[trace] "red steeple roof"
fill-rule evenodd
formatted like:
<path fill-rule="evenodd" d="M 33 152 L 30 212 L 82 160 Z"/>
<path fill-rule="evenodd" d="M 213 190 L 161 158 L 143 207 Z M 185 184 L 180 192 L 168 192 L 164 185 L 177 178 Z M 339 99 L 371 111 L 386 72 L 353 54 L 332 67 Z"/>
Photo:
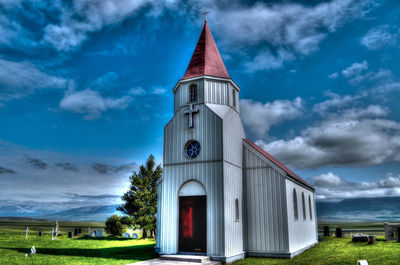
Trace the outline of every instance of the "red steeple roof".
<path fill-rule="evenodd" d="M 228 74 L 215 42 L 211 32 L 208 25 L 206 20 L 196 47 L 192 56 L 191 60 L 184 76 L 182 79 L 186 79 L 205 75 L 224 78 L 230 78 Z"/>

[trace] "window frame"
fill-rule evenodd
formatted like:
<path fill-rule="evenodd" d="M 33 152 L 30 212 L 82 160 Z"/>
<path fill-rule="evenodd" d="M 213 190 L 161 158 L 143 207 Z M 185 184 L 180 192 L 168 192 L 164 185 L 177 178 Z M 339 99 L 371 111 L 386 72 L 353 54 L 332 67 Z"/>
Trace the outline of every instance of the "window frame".
<path fill-rule="evenodd" d="M 298 209 L 297 194 L 296 189 L 294 188 L 292 193 L 293 197 L 293 202 L 294 216 L 294 220 L 296 221 L 300 220 L 298 218 Z"/>
<path fill-rule="evenodd" d="M 311 198 L 310 194 L 308 198 L 309 200 L 309 208 L 310 220 L 313 220 L 312 209 Z"/>
<path fill-rule="evenodd" d="M 305 201 L 304 192 L 302 192 L 302 204 L 303 216 L 303 220 L 306 220 L 307 219 L 306 208 Z"/>
<path fill-rule="evenodd" d="M 196 84 L 192 83 L 189 87 L 189 102 L 197 102 L 198 100 L 198 88 Z"/>
<path fill-rule="evenodd" d="M 239 200 L 237 197 L 235 200 L 235 221 L 238 222 L 240 221 L 240 211 L 239 204 Z"/>

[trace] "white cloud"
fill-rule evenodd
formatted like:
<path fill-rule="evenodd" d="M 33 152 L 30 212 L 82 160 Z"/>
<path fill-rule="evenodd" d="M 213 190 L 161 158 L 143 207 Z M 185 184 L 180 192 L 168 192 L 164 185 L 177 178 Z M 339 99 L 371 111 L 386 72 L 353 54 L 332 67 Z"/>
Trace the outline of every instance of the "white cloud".
<path fill-rule="evenodd" d="M 268 50 L 259 54 L 251 61 L 245 62 L 245 67 L 247 72 L 253 72 L 261 70 L 272 70 L 282 68 L 285 62 L 294 60 L 295 59 L 294 55 L 286 50 L 282 49 L 279 49 L 276 55 L 273 54 Z"/>
<path fill-rule="evenodd" d="M 85 114 L 84 119 L 96 119 L 100 117 L 102 113 L 110 109 L 125 109 L 129 104 L 132 100 L 132 97 L 126 96 L 119 98 L 105 98 L 95 91 L 87 89 L 80 91 L 68 91 L 63 98 L 60 103 L 60 108 L 64 110 L 72 112 Z"/>
<path fill-rule="evenodd" d="M 371 50 L 376 50 L 381 48 L 384 47 L 396 46 L 398 44 L 398 40 L 400 36 L 400 29 L 398 28 L 392 28 L 388 25 L 382 25 L 368 31 L 365 36 L 361 38 L 361 44 Z"/>
<path fill-rule="evenodd" d="M 0 59 L 0 100 L 8 100 L 23 97 L 31 94 L 40 89 L 63 89 L 67 87 L 68 81 L 64 78 L 49 74 L 39 69 L 31 63 L 27 62 L 18 62 Z"/>
<path fill-rule="evenodd" d="M 312 177 L 311 182 L 316 188 L 316 198 L 324 200 L 336 200 L 354 198 L 369 198 L 393 196 L 400 196 L 400 175 L 394 176 L 389 173 L 386 177 L 374 182 L 351 182 L 344 179 L 338 175 L 331 172 Z"/>
<path fill-rule="evenodd" d="M 152 5 L 153 6 L 161 9 L 165 6 L 172 6 L 175 1 L 165 1 L 160 3 L 153 0 L 134 0 L 136 1 L 126 0 L 115 1 L 111 0 L 95 1 L 85 0 L 75 0 L 71 3 L 71 7 L 65 6 L 61 8 L 62 14 L 60 23 L 47 25 L 45 31 L 44 40 L 54 46 L 57 50 L 64 51 L 69 51 L 79 46 L 83 41 L 87 39 L 89 33 L 97 31 L 108 25 L 118 23 L 135 14 L 144 7 Z"/>
<path fill-rule="evenodd" d="M 303 106 L 301 98 L 297 97 L 293 101 L 287 100 L 277 100 L 270 103 L 263 103 L 251 100 L 245 99 L 240 100 L 241 114 L 244 125 L 248 127 L 252 133 L 253 133 L 258 137 L 266 137 L 272 125 L 278 124 L 286 120 L 290 120 L 299 117 L 302 113 Z"/>
<path fill-rule="evenodd" d="M 141 87 L 134 87 L 129 90 L 129 94 L 136 96 L 139 95 L 145 95 L 146 93 L 146 91 Z"/>
<path fill-rule="evenodd" d="M 328 91 L 324 94 L 330 98 L 320 103 L 315 104 L 313 107 L 313 111 L 314 111 L 321 115 L 325 115 L 326 113 L 332 109 L 335 109 L 343 107 L 356 100 L 360 99 L 363 95 L 357 95 L 353 96 L 347 95 L 339 95 Z"/>
<path fill-rule="evenodd" d="M 363 71 L 368 69 L 368 63 L 365 59 L 363 62 L 359 63 L 354 63 L 342 71 L 343 76 L 347 78 L 353 78 L 359 76 Z"/>
<path fill-rule="evenodd" d="M 328 174 L 323 174 L 316 176 L 315 175 L 312 179 L 312 181 L 315 186 L 322 187 L 326 186 L 330 187 L 333 186 L 337 186 L 345 184 L 345 181 L 344 181 L 337 175 L 331 172 L 326 173 Z"/>
<path fill-rule="evenodd" d="M 338 73 L 336 72 L 331 74 L 328 76 L 330 79 L 336 79 L 338 77 Z"/>
<path fill-rule="evenodd" d="M 264 50 L 256 56 L 254 60 L 250 60 L 250 64 L 255 60 L 257 65 L 265 65 L 263 67 L 246 67 L 253 70 L 276 69 L 282 67 L 283 62 L 293 60 L 293 56 L 298 55 L 302 56 L 310 54 L 318 50 L 320 42 L 330 33 L 335 32 L 339 27 L 352 20 L 364 16 L 370 7 L 372 1 L 368 0 L 334 0 L 327 3 L 323 3 L 313 6 L 308 6 L 295 3 L 280 3 L 266 4 L 258 2 L 249 6 L 245 6 L 237 4 L 230 8 L 226 7 L 221 8 L 214 6 L 213 11 L 210 15 L 213 21 L 213 26 L 217 29 L 218 35 L 222 37 L 222 42 L 230 46 L 242 49 L 248 47 L 272 45 L 277 50 L 276 54 Z M 274 66 L 266 67 L 266 63 L 262 64 L 263 60 L 269 61 Z"/>
<path fill-rule="evenodd" d="M 370 106 L 364 109 L 348 109 L 335 115 L 331 115 L 325 120 L 301 131 L 300 135 L 288 140 L 279 140 L 268 143 L 261 141 L 257 142 L 274 155 L 284 163 L 297 168 L 314 168 L 324 166 L 368 166 L 400 161 L 400 123 L 390 120 L 381 118 L 387 115 L 385 108 L 378 106 Z"/>

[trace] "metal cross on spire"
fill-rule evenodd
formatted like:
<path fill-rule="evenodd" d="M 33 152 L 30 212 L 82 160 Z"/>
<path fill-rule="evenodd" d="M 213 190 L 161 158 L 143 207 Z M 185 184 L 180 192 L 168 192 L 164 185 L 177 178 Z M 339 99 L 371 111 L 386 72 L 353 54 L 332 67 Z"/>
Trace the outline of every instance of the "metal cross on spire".
<path fill-rule="evenodd" d="M 207 14 L 211 12 L 206 10 L 208 9 L 205 8 L 205 11 L 202 13 L 205 17 L 205 22 L 207 22 Z"/>

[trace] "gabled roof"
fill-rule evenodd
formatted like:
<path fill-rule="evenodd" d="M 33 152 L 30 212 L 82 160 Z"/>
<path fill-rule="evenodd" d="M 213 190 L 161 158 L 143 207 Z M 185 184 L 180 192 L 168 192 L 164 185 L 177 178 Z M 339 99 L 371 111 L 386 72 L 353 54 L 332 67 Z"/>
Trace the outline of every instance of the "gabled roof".
<path fill-rule="evenodd" d="M 230 78 L 222 59 L 213 37 L 206 20 L 199 39 L 185 74 L 181 80 L 201 76 L 209 76 L 225 78 Z"/>
<path fill-rule="evenodd" d="M 313 190 L 316 190 L 311 185 L 292 171 L 288 168 L 285 166 L 270 154 L 263 149 L 259 146 L 250 140 L 246 138 L 244 141 L 259 152 L 262 155 L 268 159 L 281 169 L 287 173 L 290 176 Z"/>

